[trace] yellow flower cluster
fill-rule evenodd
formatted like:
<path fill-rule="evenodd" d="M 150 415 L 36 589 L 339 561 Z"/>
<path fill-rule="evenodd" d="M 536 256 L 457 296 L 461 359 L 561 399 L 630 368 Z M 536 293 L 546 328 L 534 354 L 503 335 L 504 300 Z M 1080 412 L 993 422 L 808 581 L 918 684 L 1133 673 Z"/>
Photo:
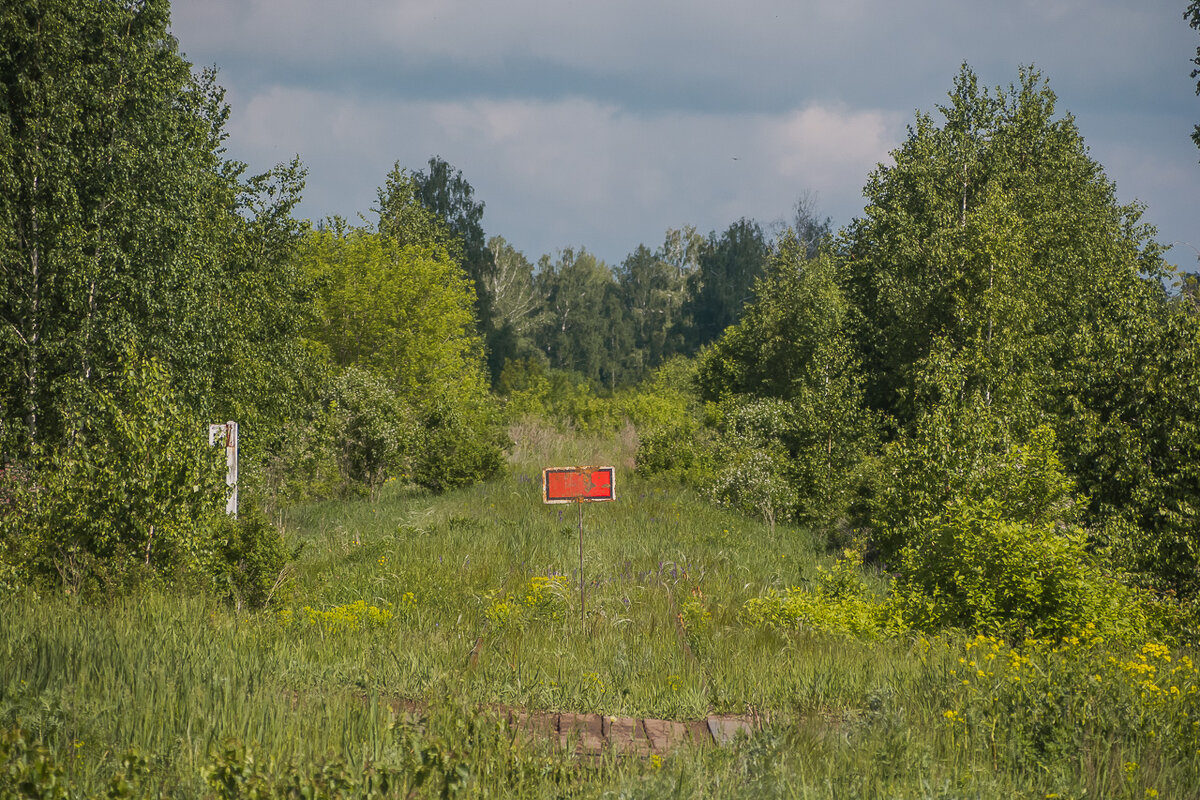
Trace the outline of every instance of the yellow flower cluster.
<path fill-rule="evenodd" d="M 569 603 L 570 587 L 568 579 L 564 576 L 534 576 L 528 579 L 520 594 L 520 601 L 508 592 L 496 592 L 489 596 L 490 602 L 484 613 L 486 619 L 496 628 L 519 627 L 528 619 L 540 618 L 558 621 L 563 619 Z"/>
<path fill-rule="evenodd" d="M 584 684 L 583 688 L 585 692 L 601 695 L 606 694 L 606 687 L 599 673 L 592 671 L 583 674 Z"/>
<path fill-rule="evenodd" d="M 354 603 L 336 606 L 328 610 L 319 610 L 308 606 L 304 607 L 309 625 L 319 627 L 327 633 L 354 631 L 370 627 L 380 627 L 385 625 L 394 617 L 391 609 L 368 605 L 365 601 L 359 600 Z"/>
<path fill-rule="evenodd" d="M 1200 675 L 1190 656 L 1176 653 L 1160 642 L 1147 642 L 1132 651 L 1097 636 L 1094 629 L 1086 627 L 1077 634 L 1054 641 L 1044 639 L 1028 640 L 1015 646 L 995 637 L 980 635 L 957 646 L 947 639 L 954 688 L 949 699 L 952 709 L 941 714 L 952 725 L 966 717 L 984 724 L 990 719 L 1003 718 L 1010 727 L 1028 723 L 1032 732 L 1051 728 L 1074 719 L 1123 735 L 1171 742 L 1179 754 L 1200 754 Z"/>
<path fill-rule="evenodd" d="M 526 583 L 524 594 L 524 604 L 527 608 L 556 620 L 561 619 L 567 605 L 567 599 L 570 588 L 566 576 L 557 575 L 555 576 L 533 576 Z"/>
<path fill-rule="evenodd" d="M 1189 707 L 1196 706 L 1195 697 L 1200 691 L 1197 681 L 1196 669 L 1190 657 L 1183 655 L 1173 664 L 1170 649 L 1159 643 L 1147 643 L 1133 659 L 1124 661 L 1111 657 L 1107 660 L 1138 686 L 1141 699 L 1150 702 L 1176 702 L 1189 699 Z"/>
<path fill-rule="evenodd" d="M 521 617 L 521 606 L 512 600 L 511 595 L 506 594 L 494 598 L 484 613 L 488 622 L 495 628 L 506 628 L 518 622 Z"/>

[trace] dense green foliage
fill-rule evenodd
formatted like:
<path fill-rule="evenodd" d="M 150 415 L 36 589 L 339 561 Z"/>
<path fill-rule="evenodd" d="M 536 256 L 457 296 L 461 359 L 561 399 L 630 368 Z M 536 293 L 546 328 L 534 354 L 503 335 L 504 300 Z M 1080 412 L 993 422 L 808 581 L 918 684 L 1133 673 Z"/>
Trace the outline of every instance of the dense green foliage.
<path fill-rule="evenodd" d="M 1194 443 L 1186 441 L 1200 396 L 1190 384 L 1198 346 L 1195 313 L 1170 301 L 1162 286 L 1168 273 L 1149 230 L 1138 224 L 1139 208 L 1117 204 L 1113 187 L 1090 157 L 1070 117 L 1054 117 L 1054 97 L 1035 72 L 1024 71 L 1019 85 L 994 94 L 978 88 L 973 72 L 962 70 L 940 127 L 922 115 L 891 166 L 877 170 L 866 190 L 872 204 L 846 235 L 850 292 L 862 316 L 858 336 L 868 374 L 868 403 L 893 415 L 905 434 L 934 408 L 991 418 L 991 442 L 1022 441 L 1039 425 L 1054 429 L 1062 463 L 1090 503 L 1085 517 L 1094 529 L 1122 530 L 1114 538 L 1137 537 L 1135 567 L 1184 591 L 1196 589 L 1195 515 L 1200 494 Z M 990 445 L 959 442 L 957 453 Z M 1170 383 L 1171 402 L 1164 397 L 1162 382 Z"/>
<path fill-rule="evenodd" d="M 838 531 L 847 524 L 870 532 L 872 553 L 904 571 L 904 549 L 916 544 L 952 503 L 984 503 L 996 517 L 994 532 L 1079 531 L 1110 568 L 1144 584 L 1189 594 L 1200 588 L 1198 441 L 1200 322 L 1183 277 L 1174 297 L 1169 287 L 1173 274 L 1137 207 L 1121 205 L 1069 116 L 1056 115 L 1054 96 L 1036 70 L 1022 70 L 1018 85 L 989 92 L 964 66 L 938 121 L 920 114 L 890 165 L 877 167 L 866 188 L 867 207 L 825 254 L 802 247 L 792 233 L 773 244 L 767 273 L 740 320 L 699 357 L 696 393 L 711 405 L 674 431 L 717 443 L 708 473 L 683 444 L 674 451 L 650 431 L 640 461 L 646 470 L 673 469 L 684 462 L 719 500 L 754 513 L 815 521 Z M 943 555 L 948 565 L 966 554 L 952 547 Z"/>
<path fill-rule="evenodd" d="M 211 70 L 194 74 L 168 31 L 168 2 L 102 3 L 56 1 L 6 5 L 0 15 L 0 346 L 0 456 L 7 495 L 21 496 L 24 505 L 4 516 L 5 568 L 71 585 L 116 586 L 138 571 L 169 581 L 200 575 L 234 597 L 263 599 L 283 560 L 279 537 L 257 523 L 231 526 L 210 510 L 222 507 L 221 468 L 206 449 L 205 425 L 220 419 L 240 422 L 240 493 L 245 506 L 378 484 L 389 476 L 443 489 L 499 470 L 503 445 L 481 370 L 471 287 L 462 274 L 463 245 L 417 198 L 423 187 L 399 170 L 380 192 L 383 235 L 339 225 L 308 234 L 292 214 L 304 180 L 298 161 L 253 177 L 221 154 L 228 109 Z"/>
<path fill-rule="evenodd" d="M 865 212 L 835 237 L 802 195 L 792 228 L 773 238 L 748 218 L 704 236 L 684 226 L 612 267 L 578 246 L 532 260 L 482 227 L 484 205 L 461 172 L 436 156 L 419 172 L 396 165 L 379 188 L 375 223 L 295 220 L 304 173 L 298 161 L 253 177 L 221 151 L 228 111 L 212 71 L 194 73 L 169 34 L 167 1 L 28 0 L 0 9 L 0 590 L 12 611 L 0 616 L 0 795 L 288 797 L 617 794 L 930 796 L 939 780 L 953 796 L 1149 796 L 1185 793 L 1197 784 L 1195 606 L 1200 590 L 1200 327 L 1195 276 L 1176 274 L 1134 205 L 1124 205 L 1040 74 L 1027 68 L 1009 88 L 985 90 L 965 65 L 936 116 L 920 113 L 890 161 L 868 176 Z M 765 710 L 777 727 L 721 752 L 577 762 L 512 728 L 496 705 L 677 717 Z M 597 507 L 580 553 L 573 514 L 541 505 L 536 483 L 541 466 L 601 462 L 618 465 L 618 503 Z M 227 517 L 221 453 L 204 440 L 206 424 L 232 418 L 242 425 L 241 516 Z M 1200 30 L 1200 3 L 1184 14 Z"/>
<path fill-rule="evenodd" d="M 78 385 L 116 379 L 128 348 L 160 359 L 198 413 L 273 419 L 293 391 L 301 355 L 294 345 L 304 288 L 288 257 L 297 225 L 290 217 L 303 177 L 296 164 L 243 181 L 241 165 L 224 161 L 219 154 L 227 110 L 211 73 L 194 75 L 167 30 L 168 4 L 162 0 L 138 4 L 63 2 L 6 5 L 0 20 L 0 182 L 6 187 L 0 199 L 0 320 L 0 359 L 9 366 L 0 378 L 8 435 L 2 444 L 6 458 L 18 458 L 58 443 Z"/>
<path fill-rule="evenodd" d="M 310 335 L 327 350 L 330 363 L 339 368 L 357 366 L 370 370 L 401 395 L 413 399 L 447 384 L 469 382 L 473 377 L 463 369 L 477 356 L 478 346 L 472 331 L 471 293 L 461 269 L 445 248 L 434 242 L 401 242 L 370 230 L 335 224 L 331 229 L 310 233 L 299 256 L 304 270 L 318 289 L 319 322 Z"/>
<path fill-rule="evenodd" d="M 939 515 L 926 519 L 921 530 L 909 540 L 899 557 L 900 575 L 896 590 L 903 617 L 931 631 L 955 628 L 988 632 L 1016 642 L 1026 638 L 1066 636 L 1090 623 L 1114 637 L 1131 630 L 1134 638 L 1144 635 L 1144 621 L 1138 618 L 1132 593 L 1097 571 L 1093 558 L 1086 553 L 1084 533 L 1077 529 L 1063 529 L 1050 522 L 1016 521 L 994 503 L 963 501 L 948 505 Z"/>
<path fill-rule="evenodd" d="M 5 190 L 0 198 L 0 405 L 0 457 L 19 480 L 29 517 L 6 516 L 5 547 L 27 551 L 22 568 L 68 585 L 123 584 L 138 564 L 147 575 L 204 575 L 217 582 L 230 569 L 214 540 L 222 494 L 204 439 L 204 422 L 235 417 L 244 425 L 243 459 L 260 463 L 271 441 L 270 428 L 285 418 L 311 372 L 298 334 L 304 322 L 307 290 L 291 257 L 298 227 L 291 215 L 304 176 L 297 163 L 243 180 L 243 167 L 219 156 L 227 110 L 211 72 L 194 75 L 167 30 L 169 4 L 61 2 L 6 5 L 0 16 L 0 173 Z"/>
<path fill-rule="evenodd" d="M 394 172 L 387 188 L 393 220 L 379 232 L 366 228 L 350 228 L 335 220 L 330 229 L 311 233 L 300 254 L 301 264 L 317 290 L 318 323 L 310 332 L 337 372 L 311 417 L 310 449 L 325 450 L 324 456 L 302 451 L 293 455 L 313 468 L 336 463 L 346 484 L 378 488 L 386 478 L 404 479 L 438 490 L 490 477 L 501 469 L 503 444 L 497 425 L 497 411 L 487 389 L 479 341 L 475 333 L 471 290 L 448 235 L 434 216 L 415 201 L 415 183 Z M 407 191 L 408 206 L 398 200 Z M 284 479 L 289 467 L 280 464 Z M 317 489 L 328 482 L 317 479 Z"/>
<path fill-rule="evenodd" d="M 761 484 L 765 493 L 752 507 L 780 493 L 779 501 L 770 501 L 793 516 L 810 521 L 835 520 L 846 513 L 855 493 L 853 475 L 875 439 L 874 419 L 863 407 L 861 371 L 848 334 L 849 307 L 839 287 L 834 261 L 827 253 L 807 259 L 805 245 L 790 231 L 776 247 L 769 261 L 766 276 L 755 285 L 755 299 L 738 325 L 728 328 L 721 339 L 701 355 L 697 383 L 702 399 L 720 403 L 721 442 L 731 453 L 716 481 L 729 489 L 718 489 L 719 496 L 745 506 L 733 498 Z M 755 463 L 777 478 L 736 474 Z M 782 470 L 771 467 L 772 458 L 778 459 Z"/>

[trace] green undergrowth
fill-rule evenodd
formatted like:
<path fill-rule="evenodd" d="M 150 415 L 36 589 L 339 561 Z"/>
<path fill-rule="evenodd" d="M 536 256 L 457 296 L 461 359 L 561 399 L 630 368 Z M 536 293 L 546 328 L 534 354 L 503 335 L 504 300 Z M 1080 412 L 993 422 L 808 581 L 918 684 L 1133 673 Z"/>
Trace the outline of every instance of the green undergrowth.
<path fill-rule="evenodd" d="M 865 565 L 856 547 L 831 549 L 819 533 L 782 525 L 771 527 L 713 506 L 675 482 L 637 478 L 629 469 L 630 435 L 595 439 L 539 428 L 537 445 L 516 448 L 507 478 L 439 496 L 390 483 L 375 498 L 295 507 L 283 517 L 288 546 L 296 555 L 268 610 L 251 613 L 209 597 L 149 592 L 99 605 L 57 595 L 11 592 L 0 615 L 0 785 L 0 797 L 661 797 L 1185 797 L 1200 781 L 1200 691 L 1191 648 L 1177 641 L 1116 641 L 1087 626 L 1070 636 L 1021 641 L 959 632 L 913 633 L 889 611 L 891 578 Z M 505 722 L 507 708 L 678 719 L 730 712 L 771 720 L 765 731 L 731 746 L 641 757 L 581 759 L 562 753 L 554 742 L 516 734 Z M 583 609 L 579 591 L 579 508 L 541 503 L 540 468 L 580 463 L 617 465 L 617 501 L 583 508 Z"/>

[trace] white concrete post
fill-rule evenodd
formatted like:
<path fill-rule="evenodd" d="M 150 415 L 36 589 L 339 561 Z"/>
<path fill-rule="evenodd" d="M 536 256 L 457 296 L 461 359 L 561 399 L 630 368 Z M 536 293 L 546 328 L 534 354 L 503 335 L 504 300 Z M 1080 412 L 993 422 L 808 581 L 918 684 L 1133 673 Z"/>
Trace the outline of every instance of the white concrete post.
<path fill-rule="evenodd" d="M 209 425 L 209 446 L 215 445 L 220 437 L 225 448 L 227 469 L 226 483 L 232 490 L 226 505 L 226 512 L 236 519 L 238 506 L 238 423 L 234 421 Z"/>

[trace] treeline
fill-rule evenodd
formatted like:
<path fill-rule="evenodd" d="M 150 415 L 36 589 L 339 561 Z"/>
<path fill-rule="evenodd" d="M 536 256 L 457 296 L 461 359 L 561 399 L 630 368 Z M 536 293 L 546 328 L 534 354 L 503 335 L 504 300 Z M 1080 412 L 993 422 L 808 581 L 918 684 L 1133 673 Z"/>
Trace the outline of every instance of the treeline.
<path fill-rule="evenodd" d="M 731 224 L 724 232 L 703 236 L 690 226 L 666 231 L 663 243 L 654 250 L 641 244 L 614 269 L 583 249 L 568 248 L 540 258 L 536 267 L 499 236 L 488 240 L 496 259 L 496 272 L 488 291 L 493 299 L 495 332 L 489 339 L 493 378 L 501 389 L 511 388 L 521 373 L 541 367 L 570 372 L 589 380 L 597 389 L 610 391 L 645 380 L 652 370 L 676 355 L 693 355 L 738 320 L 758 278 L 762 276 L 774 243 L 758 222 L 743 218 Z M 830 231 L 829 219 L 817 222 L 808 203 L 797 204 L 794 230 L 800 230 L 812 251 Z M 506 377 L 505 365 L 513 367 Z"/>
<path fill-rule="evenodd" d="M 373 490 L 390 477 L 437 490 L 489 477 L 502 467 L 505 444 L 477 333 L 475 296 L 465 270 L 478 269 L 479 248 L 425 195 L 435 176 L 395 171 L 380 189 L 378 222 L 355 227 L 334 219 L 313 229 L 293 216 L 305 175 L 298 160 L 257 176 L 222 154 L 229 109 L 211 71 L 194 73 L 169 33 L 167 0 L 127 3 L 55 0 L 0 8 L 0 524 L 0 587 L 45 578 L 73 591 L 114 588 L 147 579 L 205 584 L 246 603 L 268 598 L 287 554 L 263 511 L 304 497 Z M 242 510 L 236 523 L 225 517 L 224 458 L 206 439 L 207 424 L 227 420 L 240 422 Z"/>
<path fill-rule="evenodd" d="M 760 223 L 742 217 L 725 230 L 702 235 L 692 226 L 666 230 L 662 244 L 653 248 L 641 244 L 617 266 L 608 265 L 583 248 L 566 247 L 533 262 L 501 236 L 486 237 L 482 219 L 484 207 L 461 172 L 436 155 L 426 169 L 411 173 L 420 203 L 440 217 L 463 246 L 462 263 L 476 294 L 476 318 L 480 337 L 484 340 L 492 385 L 502 391 L 518 387 L 523 375 L 548 370 L 569 373 L 605 393 L 646 380 L 652 370 L 676 355 L 693 355 L 737 321 L 767 263 L 774 241 Z M 810 197 L 802 196 L 790 224 L 812 252 L 831 232 L 830 219 L 818 220 Z M 397 164 L 393 176 L 404 173 Z"/>
<path fill-rule="evenodd" d="M 1024 69 L 1015 85 L 989 92 L 965 66 L 938 116 L 919 114 L 905 142 L 869 177 L 865 212 L 813 257 L 791 234 L 775 246 L 743 317 L 695 360 L 693 413 L 643 434 L 639 466 L 646 472 L 674 471 L 718 499 L 764 517 L 802 520 L 858 545 L 898 575 L 895 591 L 914 605 L 913 618 L 929 625 L 998 629 L 1010 635 L 1062 634 L 1088 622 L 1117 628 L 1147 623 L 1141 597 L 1196 597 L 1200 583 L 1200 331 L 1193 277 L 1174 272 L 1137 206 L 1120 204 L 1100 165 L 1092 160 L 1071 116 L 1057 115 L 1054 95 L 1036 71 Z"/>

